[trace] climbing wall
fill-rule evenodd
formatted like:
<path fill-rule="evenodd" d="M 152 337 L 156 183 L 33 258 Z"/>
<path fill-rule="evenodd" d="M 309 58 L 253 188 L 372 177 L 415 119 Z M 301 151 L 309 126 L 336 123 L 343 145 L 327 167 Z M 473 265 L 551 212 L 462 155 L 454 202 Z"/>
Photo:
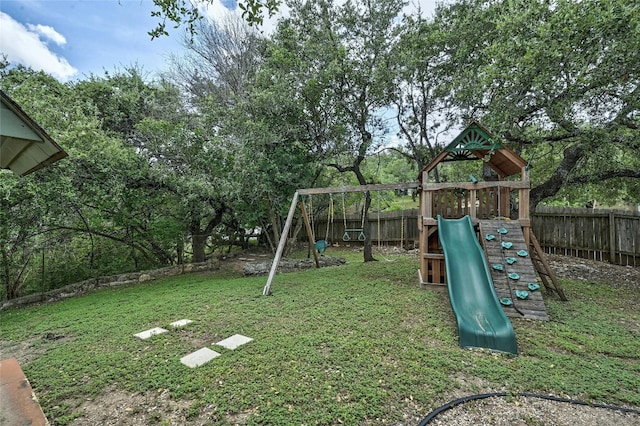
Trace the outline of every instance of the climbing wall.
<path fill-rule="evenodd" d="M 541 288 L 536 276 L 536 272 L 519 222 L 503 220 L 484 220 L 479 223 L 481 243 L 485 252 L 498 298 L 505 303 L 511 302 L 510 306 L 503 304 L 504 312 L 510 317 L 516 317 L 540 320 L 549 320 L 541 292 Z"/>

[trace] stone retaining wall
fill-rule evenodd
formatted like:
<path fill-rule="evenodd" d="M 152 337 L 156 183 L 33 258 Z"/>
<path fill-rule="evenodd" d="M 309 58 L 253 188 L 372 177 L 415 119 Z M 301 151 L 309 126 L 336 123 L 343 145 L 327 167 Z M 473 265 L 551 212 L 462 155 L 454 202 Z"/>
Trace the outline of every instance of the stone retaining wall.
<path fill-rule="evenodd" d="M 169 277 L 195 272 L 209 271 L 219 269 L 220 265 L 218 260 L 214 259 L 206 262 L 186 264 L 167 267 L 155 270 L 142 271 L 89 279 L 46 292 L 42 293 L 36 293 L 6 301 L 0 302 L 0 311 L 9 307 L 24 306 L 36 303 L 49 303 L 68 298 L 87 294 L 97 289 L 131 285 L 157 279 Z"/>
<path fill-rule="evenodd" d="M 279 273 L 283 273 L 307 269 L 311 269 L 316 267 L 314 259 L 303 259 L 299 260 L 295 259 L 288 259 L 284 258 L 280 260 L 277 271 Z M 268 262 L 246 263 L 243 267 L 243 272 L 244 276 L 250 276 L 267 275 L 270 271 L 273 260 L 266 261 Z M 347 261 L 343 258 L 336 258 L 325 256 L 319 257 L 319 263 L 321 267 L 345 265 Z"/>

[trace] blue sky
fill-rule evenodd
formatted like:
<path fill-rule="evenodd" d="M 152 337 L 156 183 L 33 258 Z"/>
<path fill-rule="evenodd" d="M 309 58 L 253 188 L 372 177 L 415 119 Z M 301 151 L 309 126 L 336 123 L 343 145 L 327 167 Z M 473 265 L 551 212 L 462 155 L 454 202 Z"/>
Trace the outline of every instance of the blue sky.
<path fill-rule="evenodd" d="M 157 9 L 152 0 L 0 0 L 0 53 L 7 55 L 10 64 L 20 64 L 49 73 L 60 81 L 81 80 L 92 74 L 102 76 L 105 71 L 111 72 L 132 65 L 136 65 L 152 76 L 168 69 L 168 59 L 171 54 L 180 54 L 183 29 L 173 29 L 173 25 L 167 25 L 170 35 L 152 40 L 148 34 L 158 23 L 158 18 L 151 17 L 151 12 Z M 208 7 L 201 12 L 212 19 L 220 18 L 232 8 L 234 13 L 240 13 L 235 0 L 196 0 L 200 3 L 206 2 Z M 436 0 L 417 0 L 409 3 L 415 4 L 419 3 L 422 10 L 428 13 L 433 10 Z M 262 30 L 268 34 L 275 26 L 276 17 L 266 22 Z"/>
<path fill-rule="evenodd" d="M 62 81 L 82 79 L 91 74 L 101 75 L 105 72 L 135 64 L 151 74 L 167 69 L 167 59 L 171 53 L 179 53 L 181 48 L 182 29 L 175 30 L 168 25 L 170 36 L 152 40 L 147 33 L 155 27 L 159 21 L 151 16 L 152 10 L 158 10 L 150 0 L 0 0 L 0 51 L 8 56 L 9 61 L 13 64 L 19 63 L 36 69 L 45 71 Z M 224 12 L 227 6 L 235 7 L 235 0 L 216 1 L 210 6 L 211 14 Z"/>

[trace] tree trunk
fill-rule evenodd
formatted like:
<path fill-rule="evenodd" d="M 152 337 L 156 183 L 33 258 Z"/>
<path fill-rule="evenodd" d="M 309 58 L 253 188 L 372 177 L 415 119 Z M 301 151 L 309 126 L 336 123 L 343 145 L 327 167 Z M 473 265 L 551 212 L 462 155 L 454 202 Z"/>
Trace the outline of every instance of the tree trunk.
<path fill-rule="evenodd" d="M 365 201 L 363 209 L 364 220 L 363 227 L 363 231 L 366 237 L 364 243 L 364 262 L 377 261 L 373 256 L 372 245 L 371 224 L 368 217 L 368 214 L 371 203 L 371 195 L 369 191 L 365 191 Z"/>
<path fill-rule="evenodd" d="M 193 257 L 192 262 L 204 262 L 206 259 L 206 242 L 208 237 L 211 236 L 216 226 L 220 225 L 226 208 L 223 204 L 217 210 L 214 217 L 210 219 L 204 229 L 201 229 L 199 220 L 193 220 L 190 227 L 192 239 L 192 243 Z"/>
<path fill-rule="evenodd" d="M 182 236 L 179 236 L 177 240 L 176 244 L 177 260 L 177 264 L 181 266 L 184 262 L 184 242 Z"/>
<path fill-rule="evenodd" d="M 277 242 L 280 241 L 281 235 L 281 229 L 279 216 L 276 213 L 272 207 L 270 199 L 267 196 L 266 200 L 269 207 L 269 216 L 271 223 L 271 230 L 273 233 L 273 241 Z M 274 254 L 276 250 L 276 246 L 273 244 L 271 244 L 271 249 Z"/>
<path fill-rule="evenodd" d="M 192 262 L 196 263 L 205 262 L 205 252 L 206 242 L 208 235 L 198 234 L 192 232 L 192 247 L 193 253 Z"/>
<path fill-rule="evenodd" d="M 565 149 L 563 159 L 551 176 L 546 181 L 532 189 L 530 193 L 530 214 L 535 212 L 537 205 L 544 199 L 556 195 L 557 193 L 567 181 L 569 175 L 584 156 L 584 149 L 578 145 L 574 145 Z"/>

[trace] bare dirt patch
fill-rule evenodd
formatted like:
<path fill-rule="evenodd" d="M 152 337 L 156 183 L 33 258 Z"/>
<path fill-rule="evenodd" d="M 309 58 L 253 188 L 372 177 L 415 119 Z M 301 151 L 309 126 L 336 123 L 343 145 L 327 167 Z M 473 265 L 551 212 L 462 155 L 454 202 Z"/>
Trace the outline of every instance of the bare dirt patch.
<path fill-rule="evenodd" d="M 0 359 L 15 358 L 22 365 L 28 364 L 42 356 L 49 350 L 56 346 L 64 343 L 70 341 L 73 337 L 67 335 L 49 332 L 37 335 L 27 340 L 22 341 L 0 340 Z"/>
<path fill-rule="evenodd" d="M 555 273 L 561 277 L 567 278 L 580 281 L 602 283 L 608 284 L 612 287 L 622 289 L 622 288 L 640 290 L 640 267 L 622 266 L 594 260 L 585 259 L 546 254 L 546 257 Z"/>
<path fill-rule="evenodd" d="M 81 416 L 68 423 L 72 426 L 92 426 L 96 425 L 115 426 L 145 426 L 150 424 L 193 425 L 203 425 L 210 424 L 208 419 L 187 418 L 192 403 L 188 401 L 176 401 L 171 399 L 168 391 L 164 390 L 142 394 L 129 394 L 114 388 L 109 388 L 103 392 L 94 400 L 88 400 L 79 405 L 76 411 Z"/>

